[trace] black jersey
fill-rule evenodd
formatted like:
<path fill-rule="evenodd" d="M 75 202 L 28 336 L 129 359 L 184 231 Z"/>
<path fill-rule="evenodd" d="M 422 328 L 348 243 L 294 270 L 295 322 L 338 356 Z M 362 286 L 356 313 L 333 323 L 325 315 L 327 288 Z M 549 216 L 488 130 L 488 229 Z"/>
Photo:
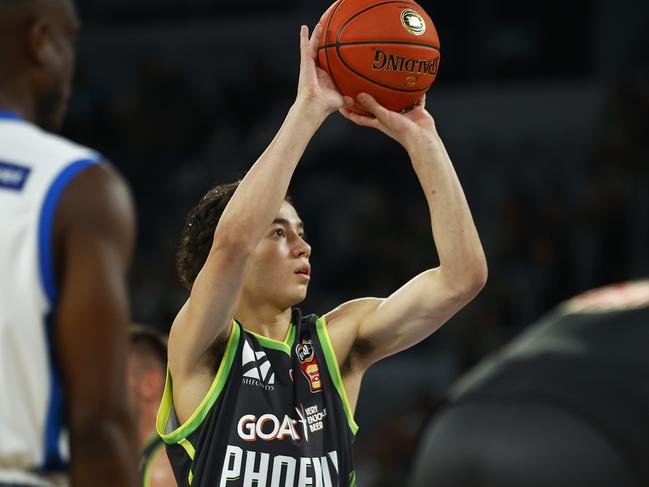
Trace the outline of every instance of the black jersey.
<path fill-rule="evenodd" d="M 142 455 L 140 465 L 140 469 L 141 483 L 142 487 L 149 487 L 150 485 L 151 470 L 154 463 L 159 454 L 163 453 L 164 442 L 162 440 L 158 435 L 155 435 L 149 439 L 142 451 Z"/>
<path fill-rule="evenodd" d="M 204 400 L 185 424 L 179 425 L 173 410 L 171 383 L 169 373 L 157 421 L 158 432 L 167 445 L 167 452 L 179 486 L 260 487 L 347 487 L 355 484 L 352 454 L 352 442 L 357 429 L 344 389 L 337 361 L 328 334 L 324 318 L 310 315 L 303 318 L 296 308 L 287 336 L 282 343 L 245 330 L 241 324 L 233 322 L 229 339 L 215 378 Z"/>
<path fill-rule="evenodd" d="M 587 420 L 614 444 L 645 481 L 649 483 L 649 463 L 646 456 L 649 451 L 649 423 L 647 416 L 649 409 L 649 362 L 646 355 L 649 344 L 649 280 L 645 280 L 602 288 L 588 292 L 563 304 L 542 319 L 500 352 L 485 361 L 468 374 L 454 387 L 451 397 L 451 404 L 481 400 L 499 400 L 511 398 L 544 401 L 567 410 Z"/>

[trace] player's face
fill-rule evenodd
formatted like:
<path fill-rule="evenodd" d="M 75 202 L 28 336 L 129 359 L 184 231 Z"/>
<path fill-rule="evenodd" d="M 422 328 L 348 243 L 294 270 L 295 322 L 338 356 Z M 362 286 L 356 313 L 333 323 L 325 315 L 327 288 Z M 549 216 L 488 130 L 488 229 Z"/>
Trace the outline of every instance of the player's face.
<path fill-rule="evenodd" d="M 284 201 L 273 223 L 267 230 L 254 252 L 244 288 L 244 292 L 256 302 L 269 302 L 276 306 L 283 308 L 288 308 L 302 301 L 306 296 L 311 273 L 309 262 L 311 247 L 305 242 L 303 225 L 295 209 L 291 204 Z"/>
<path fill-rule="evenodd" d="M 69 0 L 62 0 L 56 3 L 56 8 L 51 9 L 47 18 L 47 29 L 45 33 L 46 37 L 42 54 L 42 69 L 43 75 L 40 79 L 40 86 L 37 104 L 38 124 L 49 130 L 57 130 L 61 127 L 71 93 L 76 53 L 76 41 L 79 29 L 79 22 L 73 3 Z"/>

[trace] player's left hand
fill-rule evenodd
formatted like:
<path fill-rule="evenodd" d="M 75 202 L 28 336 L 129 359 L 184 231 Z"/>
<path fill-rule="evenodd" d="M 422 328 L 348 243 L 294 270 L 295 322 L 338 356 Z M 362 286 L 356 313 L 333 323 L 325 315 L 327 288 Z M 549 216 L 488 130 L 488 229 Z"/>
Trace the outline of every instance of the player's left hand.
<path fill-rule="evenodd" d="M 303 25 L 300 31 L 300 44 L 301 58 L 297 100 L 302 102 L 309 106 L 314 107 L 326 117 L 340 108 L 351 107 L 353 103 L 353 99 L 340 93 L 327 72 L 317 66 L 319 40 L 322 33 L 322 26 L 317 24 L 310 38 L 308 27 Z"/>
<path fill-rule="evenodd" d="M 409 151 L 417 144 L 429 137 L 437 135 L 434 121 L 431 115 L 425 110 L 425 94 L 411 111 L 403 113 L 391 111 L 382 106 L 370 95 L 366 93 L 360 93 L 356 98 L 370 115 L 362 115 L 343 108 L 339 110 L 344 117 L 361 126 L 376 128 L 397 141 Z"/>

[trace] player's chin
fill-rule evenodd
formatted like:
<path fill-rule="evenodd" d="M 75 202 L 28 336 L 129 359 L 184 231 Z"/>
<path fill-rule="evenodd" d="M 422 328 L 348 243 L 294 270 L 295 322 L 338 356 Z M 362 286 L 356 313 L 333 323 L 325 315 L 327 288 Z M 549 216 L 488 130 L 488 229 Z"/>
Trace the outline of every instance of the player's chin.
<path fill-rule="evenodd" d="M 304 283 L 306 284 L 302 284 L 295 286 L 291 293 L 291 298 L 292 306 L 296 305 L 302 302 L 306 298 L 308 289 L 308 283 Z"/>

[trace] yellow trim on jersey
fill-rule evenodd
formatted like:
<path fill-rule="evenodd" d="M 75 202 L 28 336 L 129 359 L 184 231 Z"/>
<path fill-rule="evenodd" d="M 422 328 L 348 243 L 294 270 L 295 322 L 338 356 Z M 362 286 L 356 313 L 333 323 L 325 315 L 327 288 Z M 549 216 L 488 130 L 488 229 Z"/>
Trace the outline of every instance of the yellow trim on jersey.
<path fill-rule="evenodd" d="M 156 431 L 166 444 L 178 444 L 190 434 L 195 431 L 203 421 L 218 398 L 228 378 L 238 346 L 240 337 L 240 326 L 233 320 L 229 339 L 216 375 L 208 392 L 198 407 L 186 422 L 170 433 L 165 432 L 172 410 L 173 401 L 172 390 L 172 379 L 168 368 L 164 392 L 156 420 Z"/>
<path fill-rule="evenodd" d="M 195 456 L 195 448 L 187 438 L 184 438 L 177 443 L 184 448 L 193 463 Z M 190 466 L 188 477 L 189 486 L 191 485 L 193 480 L 193 473 Z"/>
<path fill-rule="evenodd" d="M 281 341 L 266 337 L 244 328 L 246 332 L 256 337 L 262 347 L 284 352 L 290 356 L 291 354 L 291 348 L 295 339 L 297 327 L 292 322 L 288 329 L 285 337 L 283 341 Z"/>
<path fill-rule="evenodd" d="M 355 436 L 359 428 L 355 421 L 353 413 L 344 385 L 340 371 L 339 365 L 327 329 L 325 317 L 323 316 L 316 321 L 316 330 L 323 350 L 325 355 L 325 360 L 331 377 L 332 377 L 335 387 L 339 394 L 342 400 L 345 413 L 346 414 L 349 426 Z"/>

